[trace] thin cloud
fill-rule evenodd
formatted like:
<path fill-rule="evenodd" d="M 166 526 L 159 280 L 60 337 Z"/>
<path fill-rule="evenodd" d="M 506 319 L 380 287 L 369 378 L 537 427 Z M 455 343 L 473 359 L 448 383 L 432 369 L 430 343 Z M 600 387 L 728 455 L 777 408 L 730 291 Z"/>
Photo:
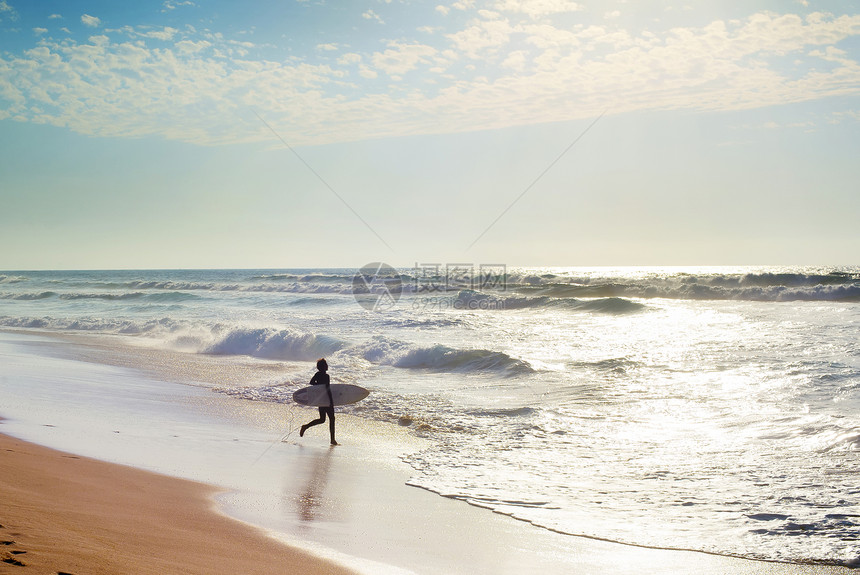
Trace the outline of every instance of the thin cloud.
<path fill-rule="evenodd" d="M 0 0 L 0 22 L 5 17 L 12 21 L 16 21 L 19 17 L 17 11 L 4 0 Z"/>
<path fill-rule="evenodd" d="M 568 0 L 500 0 L 495 3 L 494 9 L 503 12 L 507 12 L 522 13 L 534 18 L 564 13 L 575 12 L 582 10 L 583 6 L 579 3 Z"/>
<path fill-rule="evenodd" d="M 189 6 L 196 6 L 196 4 L 190 0 L 182 1 L 168 0 L 163 3 L 163 7 L 162 12 L 167 12 L 172 11 L 180 7 Z"/>
<path fill-rule="evenodd" d="M 384 22 L 380 16 L 380 15 L 375 12 L 371 9 L 370 9 L 365 12 L 362 15 L 363 18 L 369 20 L 374 20 L 380 23 L 380 24 L 384 24 Z"/>
<path fill-rule="evenodd" d="M 92 27 L 97 27 L 101 25 L 101 20 L 97 17 L 87 14 L 81 15 L 81 21 L 85 26 Z"/>
<path fill-rule="evenodd" d="M 391 42 L 388 49 L 383 52 L 374 54 L 372 59 L 375 67 L 390 75 L 400 75 L 415 69 L 422 63 L 429 62 L 437 52 L 434 48 L 421 44 L 403 44 L 395 42 Z"/>
<path fill-rule="evenodd" d="M 109 29 L 105 32 L 114 32 L 121 33 L 131 38 L 149 38 L 164 41 L 170 41 L 179 33 L 178 29 L 169 26 L 161 27 L 142 26 L 137 28 L 130 26 L 125 26 L 117 30 Z"/>

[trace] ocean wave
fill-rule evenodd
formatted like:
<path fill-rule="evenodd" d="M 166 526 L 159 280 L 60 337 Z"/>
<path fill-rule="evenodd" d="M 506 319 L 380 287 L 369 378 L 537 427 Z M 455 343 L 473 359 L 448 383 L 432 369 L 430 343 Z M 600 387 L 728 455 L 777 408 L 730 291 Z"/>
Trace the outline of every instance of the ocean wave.
<path fill-rule="evenodd" d="M 312 334 L 285 329 L 263 328 L 240 328 L 230 329 L 210 344 L 204 347 L 200 352 L 215 355 L 245 355 L 265 359 L 293 361 L 312 361 L 333 353 L 345 347 L 346 343 L 333 337 Z"/>
<path fill-rule="evenodd" d="M 771 301 L 775 302 L 796 301 L 860 301 L 860 273 L 834 271 L 827 273 L 780 273 L 772 272 L 725 274 L 696 274 L 680 273 L 673 275 L 659 275 L 626 279 L 622 277 L 569 278 L 565 281 L 559 277 L 546 278 L 533 276 L 522 277 L 507 284 L 507 289 L 530 297 L 571 298 L 653 298 L 709 300 Z"/>
<path fill-rule="evenodd" d="M 284 281 L 306 283 L 313 283 L 317 282 L 330 283 L 351 283 L 355 273 L 345 274 L 331 273 L 333 274 L 317 273 L 298 274 L 296 273 L 273 273 L 271 274 L 264 274 L 254 275 L 250 277 L 250 281 L 279 282 Z"/>
<path fill-rule="evenodd" d="M 491 372 L 512 376 L 536 371 L 528 362 L 513 357 L 503 352 L 483 349 L 458 349 L 440 344 L 429 346 L 421 346 L 377 336 L 370 341 L 347 350 L 348 353 L 357 354 L 370 363 L 408 369 L 424 369 L 433 371 L 466 373 L 473 372 Z"/>
<path fill-rule="evenodd" d="M 141 336 L 152 338 L 173 349 L 209 355 L 247 356 L 270 360 L 289 361 L 312 361 L 322 357 L 342 355 L 359 358 L 372 364 L 407 369 L 425 369 L 430 371 L 468 373 L 473 372 L 489 372 L 512 376 L 536 371 L 528 362 L 513 357 L 503 352 L 483 349 L 458 349 L 443 345 L 424 346 L 378 337 L 367 342 L 354 345 L 329 335 L 309 333 L 286 328 L 237 326 L 220 324 L 212 325 L 166 318 L 147 320 L 114 319 L 89 317 L 70 319 L 46 317 L 22 317 L 0 316 L 0 326 L 6 327 Z"/>
<path fill-rule="evenodd" d="M 265 359 L 289 361 L 311 361 L 333 353 L 348 345 L 344 342 L 333 337 L 277 328 L 232 326 L 221 324 L 212 325 L 193 321 L 165 318 L 145 320 L 87 317 L 78 318 L 24 317 L 0 316 L 0 326 L 6 327 L 138 336 L 146 336 L 169 348 L 194 353 L 213 355 L 243 355 Z"/>
<path fill-rule="evenodd" d="M 580 368 L 591 369 L 602 372 L 613 372 L 619 374 L 625 373 L 640 366 L 640 363 L 625 357 L 619 357 L 593 361 L 578 361 L 570 362 L 569 366 L 573 368 Z"/>
<path fill-rule="evenodd" d="M 295 274 L 289 273 L 274 273 L 270 274 L 266 274 L 254 275 L 250 276 L 250 281 L 294 281 L 298 280 L 300 276 Z"/>
<path fill-rule="evenodd" d="M 513 296 L 505 297 L 477 292 L 470 290 L 461 290 L 453 301 L 454 309 L 475 310 L 493 310 L 559 307 L 578 310 L 612 314 L 621 314 L 641 311 L 647 307 L 643 304 L 619 297 L 610 297 L 591 299 L 559 298 L 545 295 L 520 297 Z"/>
<path fill-rule="evenodd" d="M 422 368 L 447 372 L 452 371 L 462 372 L 485 371 L 503 372 L 511 375 L 534 371 L 527 362 L 512 357 L 505 353 L 482 349 L 463 350 L 451 348 L 444 345 L 438 344 L 431 347 L 414 349 L 407 352 L 393 363 L 394 367 L 411 368 Z"/>
<path fill-rule="evenodd" d="M 349 358 L 358 358 L 372 364 L 407 369 L 423 369 L 442 372 L 490 372 L 512 375 L 533 372 L 533 368 L 526 362 L 501 352 L 481 349 L 457 349 L 442 345 L 422 346 L 382 337 L 376 337 L 364 343 L 352 344 L 328 335 L 308 333 L 290 329 L 277 329 L 269 327 L 217 327 L 212 330 L 216 334 L 209 343 L 201 343 L 201 339 L 183 335 L 182 341 L 176 340 L 176 345 L 195 348 L 201 353 L 216 355 L 245 355 L 263 359 L 287 361 L 312 361 L 324 356 L 349 362 Z"/>
<path fill-rule="evenodd" d="M 57 296 L 57 292 L 47 291 L 41 292 L 32 292 L 16 293 L 10 292 L 0 293 L 0 299 L 28 301 L 46 299 Z"/>
<path fill-rule="evenodd" d="M 9 284 L 25 282 L 29 280 L 29 278 L 25 276 L 16 276 L 0 275 L 0 284 Z"/>
<path fill-rule="evenodd" d="M 0 319 L 0 326 L 16 328 L 43 329 L 50 329 L 51 319 L 46 318 L 18 317 L 2 316 Z"/>
<path fill-rule="evenodd" d="M 429 318 L 405 318 L 385 319 L 382 323 L 387 326 L 399 328 L 412 329 L 427 329 L 451 327 L 464 325 L 465 322 L 460 317 L 452 317 L 444 316 Z"/>
<path fill-rule="evenodd" d="M 145 300 L 160 303 L 171 303 L 202 299 L 202 297 L 196 294 L 184 292 L 159 292 L 161 293 L 145 294 Z"/>
<path fill-rule="evenodd" d="M 68 300 L 86 300 L 93 299 L 97 300 L 114 301 L 133 300 L 143 298 L 146 294 L 139 292 L 132 292 L 130 293 L 63 293 L 58 295 L 59 299 Z"/>
<path fill-rule="evenodd" d="M 578 298 L 615 297 L 626 287 L 631 287 L 610 282 L 597 285 L 579 284 L 559 284 L 555 283 L 534 285 L 535 284 L 509 286 L 514 290 L 532 297 L 544 297 L 561 299 L 564 298 Z"/>
<path fill-rule="evenodd" d="M 56 298 L 69 301 L 80 300 L 97 300 L 110 301 L 143 300 L 164 303 L 179 302 L 194 299 L 199 299 L 201 296 L 184 292 L 160 292 L 156 293 L 136 292 L 113 293 L 83 292 L 67 292 L 63 293 L 52 291 L 42 291 L 40 292 L 6 292 L 0 293 L 0 299 L 28 301 Z"/>
<path fill-rule="evenodd" d="M 183 282 L 167 280 L 168 281 L 133 281 L 124 283 L 123 287 L 127 289 L 150 290 L 183 291 L 243 292 L 252 293 L 286 293 L 309 294 L 333 294 L 348 295 L 353 293 L 351 285 L 337 283 L 333 284 L 312 282 L 306 283 L 295 281 L 287 284 L 275 283 L 253 283 L 249 284 L 208 282 Z"/>
<path fill-rule="evenodd" d="M 62 331 L 80 331 L 110 334 L 131 335 L 149 334 L 159 332 L 173 332 L 184 327 L 184 323 L 170 318 L 166 318 L 138 321 L 126 319 L 113 319 L 88 317 L 71 319 L 65 318 L 41 317 L 23 317 L 1 316 L 0 321 L 0 326 L 18 328 L 44 329 Z"/>

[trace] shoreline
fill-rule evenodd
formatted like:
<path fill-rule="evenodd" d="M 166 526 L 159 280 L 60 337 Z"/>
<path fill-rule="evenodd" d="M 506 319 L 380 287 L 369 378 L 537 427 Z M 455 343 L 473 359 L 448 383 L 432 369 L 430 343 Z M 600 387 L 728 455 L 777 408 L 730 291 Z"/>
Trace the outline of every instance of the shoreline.
<path fill-rule="evenodd" d="M 7 436 L 0 429 L 0 499 L 3 503 L 0 515 L 0 574 L 26 566 L 38 572 L 103 574 L 124 573 L 154 574 L 177 572 L 198 574 L 299 572 L 311 574 L 351 575 L 353 571 L 278 541 L 259 530 L 223 515 L 215 507 L 213 496 L 220 491 L 216 487 L 65 453 Z"/>
<path fill-rule="evenodd" d="M 411 437 L 400 427 L 343 415 L 337 419 L 345 445 L 331 450 L 324 432 L 272 444 L 273 435 L 281 433 L 285 417 L 303 419 L 309 412 L 285 413 L 283 405 L 237 400 L 196 387 L 148 379 L 138 372 L 70 359 L 76 353 L 44 354 L 45 349 L 11 345 L 0 338 L 0 352 L 7 361 L 0 365 L 0 386 L 10 402 L 2 408 L 7 419 L 6 439 L 33 453 L 31 464 L 53 453 L 55 467 L 34 467 L 25 486 L 46 485 L 88 461 L 112 478 L 129 477 L 101 486 L 118 498 L 143 488 L 153 481 L 186 486 L 207 515 L 256 534 L 278 548 L 308 550 L 312 565 L 306 572 L 345 573 L 511 575 L 539 572 L 549 575 L 573 573 L 673 575 L 677 573 L 772 575 L 835 575 L 855 572 L 848 567 L 770 562 L 697 552 L 646 548 L 552 532 L 517 519 L 409 485 L 409 467 L 399 459 Z M 78 533 L 60 511 L 68 502 L 54 494 L 54 499 L 31 496 L 26 507 L 55 520 L 34 524 L 33 533 L 42 537 L 42 553 L 51 546 L 57 526 Z M 284 572 L 281 562 L 272 570 L 269 551 L 256 551 L 247 543 L 241 556 L 259 571 L 242 564 L 237 570 L 191 571 L 184 572 Z M 102 538 L 103 561 L 134 536 L 128 529 L 119 531 L 118 539 Z M 53 573 L 166 572 L 163 564 L 149 571 L 138 568 L 76 571 L 59 564 Z M 4 471 L 16 452 L 0 447 L 0 465 Z M 18 470 L 0 477 L 0 490 L 18 478 Z M 0 508 L 0 542 L 11 523 Z M 18 567 L 0 562 L 0 573 L 15 573 Z M 237 542 L 227 541 L 218 552 L 229 554 Z M 126 504 L 115 513 L 122 517 L 131 506 Z M 149 525 L 169 522 L 154 516 Z M 0 546 L 0 554 L 14 550 Z M 71 384 L 75 394 L 65 394 Z"/>
<path fill-rule="evenodd" d="M 215 498 L 226 491 L 213 486 L 63 452 L 10 436 L 0 431 L 0 500 L 5 501 L 0 516 L 0 574 L 17 573 L 22 565 L 40 572 L 105 575 L 128 571 L 145 575 L 178 572 L 197 575 L 295 573 L 314 575 L 356 575 L 360 572 L 307 551 L 257 526 L 219 511 Z M 427 520 L 427 540 L 413 539 L 415 533 L 405 533 L 406 541 L 385 540 L 381 544 L 433 547 L 445 542 L 439 532 L 450 528 L 472 539 L 459 543 L 471 549 L 470 559 L 494 564 L 504 573 L 526 573 L 563 548 L 570 554 L 566 572 L 668 574 L 695 572 L 701 575 L 836 575 L 856 572 L 849 567 L 771 562 L 689 551 L 654 549 L 560 534 L 561 547 L 523 549 L 517 558 L 504 549 L 505 543 L 531 541 L 511 535 L 523 522 L 458 501 L 436 496 Z M 461 559 L 434 573 L 471 573 L 474 566 Z M 455 517 L 456 525 L 439 523 Z M 439 552 L 451 552 L 443 543 Z M 499 534 L 511 540 L 496 541 Z M 406 567 L 401 573 L 418 573 Z M 463 523 L 472 525 L 464 532 Z"/>

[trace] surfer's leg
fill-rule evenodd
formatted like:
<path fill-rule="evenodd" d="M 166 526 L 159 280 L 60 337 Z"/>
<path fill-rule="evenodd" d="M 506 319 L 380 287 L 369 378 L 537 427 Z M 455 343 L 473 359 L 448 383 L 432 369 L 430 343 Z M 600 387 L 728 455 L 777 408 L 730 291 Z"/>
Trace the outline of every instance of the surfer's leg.
<path fill-rule="evenodd" d="M 332 445 L 337 445 L 335 438 L 335 423 L 334 408 L 332 407 L 327 408 L 329 417 L 330 437 Z"/>
<path fill-rule="evenodd" d="M 319 411 L 320 417 L 317 419 L 312 421 L 307 424 L 303 425 L 300 430 L 300 437 L 302 437 L 307 429 L 313 426 L 321 424 L 326 421 L 326 410 L 329 408 L 319 407 Z"/>

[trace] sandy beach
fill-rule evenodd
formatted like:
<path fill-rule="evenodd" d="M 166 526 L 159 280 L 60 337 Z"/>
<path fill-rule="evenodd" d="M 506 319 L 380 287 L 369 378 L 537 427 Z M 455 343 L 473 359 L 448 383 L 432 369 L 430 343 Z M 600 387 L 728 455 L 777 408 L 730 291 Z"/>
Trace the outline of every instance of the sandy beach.
<path fill-rule="evenodd" d="M 95 574 L 137 573 L 142 574 L 186 573 L 191 574 L 268 573 L 347 574 L 349 570 L 280 544 L 254 528 L 219 514 L 213 507 L 212 496 L 215 489 L 208 486 L 63 453 L 0 435 L 0 501 L 0 573 L 46 573 Z"/>

